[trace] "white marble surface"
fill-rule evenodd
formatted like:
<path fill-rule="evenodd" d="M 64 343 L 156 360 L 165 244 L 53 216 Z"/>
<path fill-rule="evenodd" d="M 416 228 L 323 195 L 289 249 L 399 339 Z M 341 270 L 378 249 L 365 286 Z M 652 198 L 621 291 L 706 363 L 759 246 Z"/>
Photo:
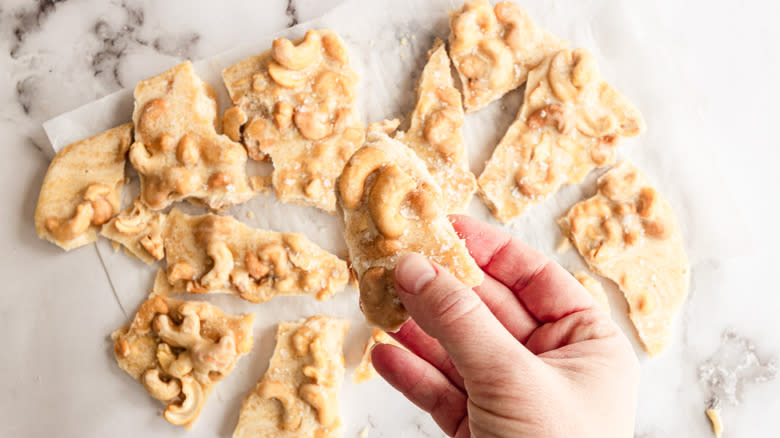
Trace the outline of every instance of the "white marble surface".
<path fill-rule="evenodd" d="M 5 347 L 0 366 L 0 436 L 127 436 L 131 427 L 146 426 L 150 437 L 179 434 L 152 413 L 155 404 L 140 395 L 113 362 L 105 336 L 125 319 L 92 245 L 67 255 L 36 238 L 31 220 L 38 190 L 51 154 L 40 123 L 164 69 L 184 58 L 202 59 L 326 12 L 338 1 L 207 2 L 203 0 L 166 2 L 33 1 L 5 0 L 0 5 L 0 69 L 5 79 L 0 89 L 0 124 L 9 156 L 0 164 L 9 207 L 0 240 L 6 251 L 0 274 L 9 281 L 0 301 L 0 336 Z M 586 2 L 554 2 L 547 26 L 575 42 L 586 40 L 602 62 L 602 70 L 646 106 L 669 108 L 646 115 L 650 129 L 640 142 L 668 147 L 630 149 L 629 157 L 640 163 L 645 160 L 668 165 L 654 168 L 649 176 L 669 191 L 683 194 L 670 199 L 682 217 L 713 216 L 689 222 L 708 225 L 687 228 L 688 242 L 694 248 L 692 292 L 679 320 L 676 342 L 663 356 L 651 360 L 639 350 L 643 373 L 636 432 L 637 437 L 709 436 L 709 426 L 703 412 L 710 390 L 697 379 L 698 368 L 719 348 L 723 331 L 732 330 L 753 342 L 760 359 L 780 356 L 780 300 L 774 276 L 778 259 L 775 249 L 780 242 L 775 219 L 780 213 L 780 174 L 775 170 L 780 154 L 774 131 L 780 64 L 775 45 L 780 33 L 774 25 L 778 7 L 666 1 L 648 3 L 597 0 Z M 743 386 L 739 405 L 723 404 L 726 437 L 775 435 L 780 405 L 780 380 Z M 439 436 L 431 422 L 413 407 L 404 404 L 377 380 L 364 389 L 366 411 L 399 408 L 374 428 L 369 436 Z M 139 403 L 131 412 L 118 411 L 104 400 L 126 392 Z M 195 428 L 197 436 L 229 436 L 235 413 L 210 430 Z M 679 170 L 684 160 L 709 162 L 720 172 L 686 173 Z M 216 412 L 225 412 L 224 405 L 238 406 L 242 392 L 209 401 Z M 264 368 L 271 345 L 264 345 L 244 368 Z M 610 39 L 617 33 L 633 43 L 636 51 L 615 50 Z M 350 434 L 370 422 L 367 416 L 350 416 Z M 633 68 L 609 59 L 637 59 Z M 563 11 L 577 7 L 576 21 Z M 66 314 L 51 310 L 58 307 L 76 309 Z M 515 112 L 517 95 L 506 100 Z M 114 309 L 96 316 L 91 309 Z M 726 367 L 728 361 L 719 355 L 715 361 Z M 623 312 L 626 305 L 614 304 L 612 308 Z M 538 226 L 529 218 L 521 226 Z"/>

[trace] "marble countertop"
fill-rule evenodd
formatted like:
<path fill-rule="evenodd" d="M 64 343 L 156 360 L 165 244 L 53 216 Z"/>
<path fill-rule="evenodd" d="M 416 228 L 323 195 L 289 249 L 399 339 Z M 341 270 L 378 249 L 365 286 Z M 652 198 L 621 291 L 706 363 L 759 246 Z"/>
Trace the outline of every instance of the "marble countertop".
<path fill-rule="evenodd" d="M 117 306 L 93 245 L 68 254 L 37 238 L 32 222 L 39 187 L 53 153 L 41 126 L 42 122 L 163 70 L 184 59 L 202 59 L 234 47 L 237 43 L 273 33 L 328 12 L 339 0 L 204 1 L 4 0 L 0 6 L 0 124 L 7 158 L 0 161 L 2 184 L 8 188 L 5 226 L 0 229 L 0 243 L 5 251 L 0 276 L 7 282 L 0 300 L 0 339 L 5 347 L 0 364 L 0 436 L 124 436 L 122 425 L 147 422 L 156 429 L 162 420 L 149 414 L 150 403 L 131 413 L 119 412 L 104 404 L 105 392 L 128 390 L 124 379 L 107 388 L 88 384 L 95 373 L 116 372 L 104 339 L 122 315 L 91 315 L 88 309 Z M 778 262 L 780 199 L 779 145 L 774 129 L 780 90 L 780 58 L 775 47 L 780 31 L 774 22 L 779 10 L 775 4 L 720 5 L 698 0 L 689 2 L 660 1 L 648 6 L 621 2 L 617 13 L 614 1 L 594 0 L 586 5 L 599 13 L 632 18 L 637 22 L 615 22 L 614 26 L 639 29 L 630 36 L 657 55 L 651 67 L 658 78 L 685 84 L 697 103 L 689 108 L 677 108 L 678 97 L 657 88 L 647 94 L 684 116 L 674 121 L 682 126 L 694 122 L 707 127 L 706 136 L 692 128 L 691 149 L 719 164 L 728 197 L 718 189 L 707 200 L 677 200 L 678 210 L 706 203 L 726 203 L 720 227 L 697 239 L 724 243 L 711 245 L 713 253 L 699 257 L 693 268 L 692 291 L 678 321 L 676 342 L 661 356 L 652 360 L 640 351 L 642 379 L 635 437 L 711 436 L 704 409 L 713 392 L 721 397 L 726 437 L 775 435 L 780 407 L 780 378 L 773 379 L 762 364 L 780 356 L 780 290 L 774 278 Z M 393 423 L 379 424 L 368 436 L 441 436 L 432 422 L 409 404 Z M 77 315 L 50 310 L 76 302 L 84 311 Z M 652 126 L 655 142 L 664 141 L 663 126 Z M 232 425 L 227 425 L 214 434 L 229 436 Z M 568 8 L 569 2 L 556 1 L 555 7 Z M 82 322 L 75 330 L 74 317 Z M 588 29 L 598 37 L 599 28 Z M 169 427 L 170 435 L 182 433 Z M 58 381 L 56 393 L 49 388 Z"/>

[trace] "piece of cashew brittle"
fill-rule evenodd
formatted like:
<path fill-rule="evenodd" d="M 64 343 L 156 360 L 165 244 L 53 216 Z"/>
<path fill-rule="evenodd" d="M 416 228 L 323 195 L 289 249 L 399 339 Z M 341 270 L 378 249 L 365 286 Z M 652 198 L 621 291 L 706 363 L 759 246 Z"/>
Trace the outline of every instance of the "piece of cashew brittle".
<path fill-rule="evenodd" d="M 190 428 L 199 415 L 213 386 L 233 369 L 238 358 L 248 352 L 252 345 L 251 329 L 253 321 L 253 315 L 227 315 L 212 305 L 204 302 L 182 301 L 160 296 L 153 296 L 142 304 L 129 325 L 113 332 L 115 356 L 120 367 L 142 383 L 149 395 L 167 405 L 162 416 L 171 423 Z"/>

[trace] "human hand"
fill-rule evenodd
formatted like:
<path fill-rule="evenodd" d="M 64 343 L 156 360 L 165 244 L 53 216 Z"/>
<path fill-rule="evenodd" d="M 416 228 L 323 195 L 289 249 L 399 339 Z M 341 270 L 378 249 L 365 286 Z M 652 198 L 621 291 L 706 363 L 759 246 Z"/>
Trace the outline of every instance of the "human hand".
<path fill-rule="evenodd" d="M 380 343 L 372 351 L 373 364 L 378 373 L 411 401 L 430 414 L 445 433 L 458 438 L 479 437 L 576 437 L 623 438 L 632 436 L 639 374 L 638 362 L 628 340 L 582 286 L 563 268 L 511 236 L 470 217 L 452 216 L 453 225 L 486 275 L 483 283 L 472 290 L 466 287 L 444 269 L 418 254 L 406 255 L 395 269 L 396 290 L 411 318 L 393 337 L 410 350 Z"/>

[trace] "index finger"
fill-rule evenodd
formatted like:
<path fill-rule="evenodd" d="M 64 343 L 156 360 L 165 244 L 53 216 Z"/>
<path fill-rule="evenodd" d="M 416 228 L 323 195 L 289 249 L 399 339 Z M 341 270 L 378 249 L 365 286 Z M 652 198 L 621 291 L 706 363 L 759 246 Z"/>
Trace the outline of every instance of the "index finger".
<path fill-rule="evenodd" d="M 594 300 L 577 281 L 562 267 L 550 259 L 511 235 L 471 217 L 451 214 L 450 219 L 456 232 L 463 238 L 470 253 L 478 265 L 488 274 L 508 287 L 532 315 L 541 323 L 556 321 L 572 313 L 594 307 Z"/>

